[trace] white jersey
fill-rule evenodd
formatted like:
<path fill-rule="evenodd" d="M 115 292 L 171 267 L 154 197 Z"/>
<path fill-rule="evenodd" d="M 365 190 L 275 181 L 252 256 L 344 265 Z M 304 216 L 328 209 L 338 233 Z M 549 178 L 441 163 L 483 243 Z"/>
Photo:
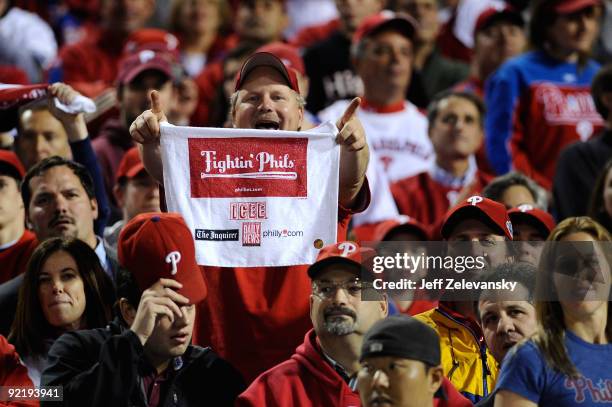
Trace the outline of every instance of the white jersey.
<path fill-rule="evenodd" d="M 405 101 L 403 110 L 390 113 L 380 113 L 359 108 L 357 114 L 364 127 L 369 147 L 376 152 L 382 168 L 389 180 L 393 182 L 428 170 L 434 162 L 434 151 L 428 135 L 428 120 L 411 102 Z M 323 121 L 329 120 L 334 121 L 341 117 L 350 101 L 341 99 L 320 112 L 318 116 Z"/>
<path fill-rule="evenodd" d="M 397 217 L 399 213 L 390 189 L 390 183 L 385 173 L 381 168 L 375 152 L 371 151 L 369 164 L 366 172 L 371 194 L 371 201 L 369 207 L 363 212 L 352 215 L 352 222 L 354 226 L 379 222 Z"/>

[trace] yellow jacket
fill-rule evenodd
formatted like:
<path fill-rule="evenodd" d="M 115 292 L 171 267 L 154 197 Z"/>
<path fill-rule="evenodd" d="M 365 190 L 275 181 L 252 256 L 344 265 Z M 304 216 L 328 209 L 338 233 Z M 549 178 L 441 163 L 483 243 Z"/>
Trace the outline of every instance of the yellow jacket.
<path fill-rule="evenodd" d="M 467 319 L 451 309 L 447 304 L 442 301 L 438 307 L 415 316 L 416 318 L 434 328 L 440 337 L 441 359 L 444 374 L 452 383 L 459 392 L 475 403 L 486 396 L 493 390 L 498 372 L 498 364 L 486 347 L 481 329 L 476 323 Z"/>

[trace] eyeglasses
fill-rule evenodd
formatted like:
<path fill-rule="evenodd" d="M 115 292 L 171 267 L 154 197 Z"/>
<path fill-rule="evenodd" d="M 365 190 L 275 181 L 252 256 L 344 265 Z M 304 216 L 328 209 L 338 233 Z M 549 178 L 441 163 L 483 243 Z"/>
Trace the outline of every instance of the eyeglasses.
<path fill-rule="evenodd" d="M 358 279 L 354 279 L 341 282 L 321 281 L 314 281 L 312 287 L 314 295 L 324 299 L 328 299 L 333 297 L 338 289 L 342 289 L 349 295 L 353 297 L 359 297 L 364 289 L 373 287 L 371 283 L 367 283 Z"/>

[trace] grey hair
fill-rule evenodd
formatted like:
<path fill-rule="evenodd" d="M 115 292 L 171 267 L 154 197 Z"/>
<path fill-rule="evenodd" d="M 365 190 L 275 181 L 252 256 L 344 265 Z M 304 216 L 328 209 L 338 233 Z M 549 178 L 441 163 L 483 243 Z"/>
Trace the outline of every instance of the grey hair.
<path fill-rule="evenodd" d="M 482 193 L 484 197 L 497 201 L 499 200 L 505 191 L 512 186 L 523 186 L 528 189 L 533 197 L 537 207 L 546 211 L 548 206 L 548 202 L 545 190 L 534 181 L 522 173 L 513 171 L 504 175 L 496 177 L 483 189 Z"/>
<path fill-rule="evenodd" d="M 233 118 L 234 114 L 236 105 L 240 91 L 240 90 L 234 92 L 231 96 L 229 100 L 230 108 L 230 114 Z M 306 105 L 306 101 L 305 99 L 302 95 L 298 93 L 291 89 L 292 95 L 293 93 L 295 97 L 299 107 L 304 110 Z"/>

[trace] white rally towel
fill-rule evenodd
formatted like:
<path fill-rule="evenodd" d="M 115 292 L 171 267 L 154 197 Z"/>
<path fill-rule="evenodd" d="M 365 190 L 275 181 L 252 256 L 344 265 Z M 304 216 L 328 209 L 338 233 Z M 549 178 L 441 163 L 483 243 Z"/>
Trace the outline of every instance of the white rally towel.
<path fill-rule="evenodd" d="M 164 123 L 161 127 L 161 147 L 166 201 L 169 211 L 181 213 L 192 232 L 195 240 L 197 261 L 199 265 L 231 267 L 285 266 L 314 263 L 320 247 L 336 242 L 337 235 L 339 167 L 340 148 L 335 141 L 338 129 L 329 122 L 307 132 L 296 132 L 242 129 L 199 128 L 176 126 Z"/>

